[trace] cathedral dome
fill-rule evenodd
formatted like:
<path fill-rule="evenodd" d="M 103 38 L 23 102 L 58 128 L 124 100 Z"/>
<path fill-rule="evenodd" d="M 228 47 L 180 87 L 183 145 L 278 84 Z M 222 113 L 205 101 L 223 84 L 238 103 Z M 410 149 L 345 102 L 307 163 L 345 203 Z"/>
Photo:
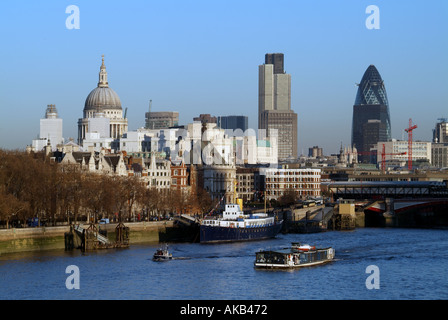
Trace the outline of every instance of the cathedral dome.
<path fill-rule="evenodd" d="M 98 111 L 102 111 L 110 109 L 115 109 L 122 110 L 121 102 L 119 97 L 115 91 L 108 87 L 97 87 L 91 91 L 86 100 L 85 103 L 84 111 L 92 110 L 96 112 Z"/>
<path fill-rule="evenodd" d="M 99 80 L 97 88 L 93 89 L 88 96 L 85 102 L 84 112 L 85 111 L 103 112 L 106 110 L 122 110 L 121 102 L 119 97 L 116 92 L 109 87 L 107 79 L 107 73 L 106 68 L 104 62 L 104 55 L 102 59 L 102 64 L 100 68 Z"/>

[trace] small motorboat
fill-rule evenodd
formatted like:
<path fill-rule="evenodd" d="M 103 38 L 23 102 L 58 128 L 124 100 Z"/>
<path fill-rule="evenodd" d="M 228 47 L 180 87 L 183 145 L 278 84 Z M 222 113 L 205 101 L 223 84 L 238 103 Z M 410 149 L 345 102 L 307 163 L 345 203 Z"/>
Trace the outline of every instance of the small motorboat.
<path fill-rule="evenodd" d="M 168 246 L 166 245 L 164 249 L 160 248 L 154 253 L 153 257 L 153 261 L 165 261 L 170 260 L 172 259 L 172 255 L 168 250 Z"/>

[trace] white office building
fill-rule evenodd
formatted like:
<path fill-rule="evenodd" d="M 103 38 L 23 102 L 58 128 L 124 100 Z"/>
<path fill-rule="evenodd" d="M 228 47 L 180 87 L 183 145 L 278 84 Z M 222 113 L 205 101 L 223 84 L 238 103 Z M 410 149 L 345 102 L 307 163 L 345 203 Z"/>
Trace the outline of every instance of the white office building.
<path fill-rule="evenodd" d="M 58 117 L 58 113 L 55 105 L 48 105 L 45 114 L 45 118 L 40 119 L 40 131 L 39 138 L 32 141 L 32 149 L 36 151 L 40 151 L 49 144 L 52 151 L 56 151 L 58 145 L 64 144 L 63 133 L 63 120 Z"/>
<path fill-rule="evenodd" d="M 385 155 L 385 159 L 386 163 L 391 161 L 405 163 L 408 161 L 409 155 L 409 142 L 406 140 L 400 140 L 392 139 L 392 141 L 384 142 L 377 142 L 377 163 L 381 165 L 382 160 L 383 148 L 384 144 Z M 427 161 L 431 164 L 431 142 L 423 141 L 412 141 L 412 161 L 417 161 L 422 160 Z"/>

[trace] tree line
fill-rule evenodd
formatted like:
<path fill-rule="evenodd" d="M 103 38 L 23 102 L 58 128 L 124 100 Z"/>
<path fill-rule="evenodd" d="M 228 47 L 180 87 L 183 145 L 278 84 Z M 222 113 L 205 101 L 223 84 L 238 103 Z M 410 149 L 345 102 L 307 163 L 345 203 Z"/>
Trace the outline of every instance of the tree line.
<path fill-rule="evenodd" d="M 213 205 L 209 195 L 203 189 L 196 192 L 185 192 L 174 189 L 158 190 L 154 188 L 147 188 L 137 176 L 128 176 L 101 175 L 82 171 L 78 165 L 62 165 L 52 161 L 42 153 L 28 153 L 21 151 L 0 150 L 0 226 L 8 228 L 12 226 L 26 226 L 29 219 L 38 218 L 40 222 L 49 225 L 65 222 L 70 223 L 76 221 L 96 221 L 102 218 L 108 218 L 112 221 L 120 218 L 124 221 L 149 219 L 153 217 L 158 217 L 172 212 L 176 213 L 187 212 L 200 213 L 208 211 Z"/>

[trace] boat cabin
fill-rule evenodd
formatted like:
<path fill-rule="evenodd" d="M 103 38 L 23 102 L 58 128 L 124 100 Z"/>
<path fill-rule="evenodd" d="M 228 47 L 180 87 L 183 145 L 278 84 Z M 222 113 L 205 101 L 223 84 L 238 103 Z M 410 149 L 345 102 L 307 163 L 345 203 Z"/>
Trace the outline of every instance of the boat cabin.
<path fill-rule="evenodd" d="M 316 249 L 313 247 L 305 245 L 314 249 L 309 249 L 299 250 L 294 248 L 271 251 L 272 250 L 256 252 L 255 267 L 279 268 L 298 267 L 319 264 L 331 261 L 334 257 L 334 249 L 330 248 Z"/>
<path fill-rule="evenodd" d="M 225 209 L 223 212 L 223 219 L 226 220 L 236 220 L 240 217 L 242 217 L 244 216 L 244 212 L 243 212 L 238 204 L 226 204 Z"/>

